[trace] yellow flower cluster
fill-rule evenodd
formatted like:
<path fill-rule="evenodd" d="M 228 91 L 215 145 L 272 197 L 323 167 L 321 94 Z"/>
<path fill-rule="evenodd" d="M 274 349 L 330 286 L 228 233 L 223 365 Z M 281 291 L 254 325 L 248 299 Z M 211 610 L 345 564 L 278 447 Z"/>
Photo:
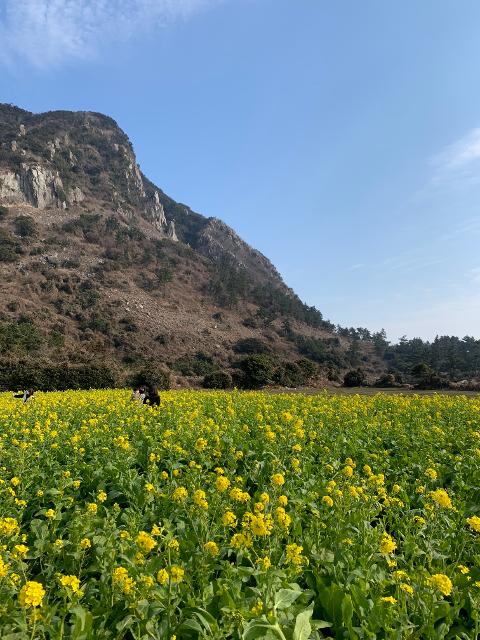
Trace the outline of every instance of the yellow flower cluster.
<path fill-rule="evenodd" d="M 34 608 L 42 606 L 44 595 L 45 597 L 45 589 L 41 583 L 34 581 L 28 581 L 20 590 L 18 597 L 20 605 L 25 608 Z"/>

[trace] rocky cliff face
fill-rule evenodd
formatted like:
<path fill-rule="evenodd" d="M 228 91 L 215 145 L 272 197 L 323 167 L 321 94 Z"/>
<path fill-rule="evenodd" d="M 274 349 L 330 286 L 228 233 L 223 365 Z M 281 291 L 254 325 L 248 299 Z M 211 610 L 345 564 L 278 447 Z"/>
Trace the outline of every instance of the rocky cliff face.
<path fill-rule="evenodd" d="M 132 218 L 139 215 L 150 221 L 155 228 L 166 235 L 171 233 L 157 189 L 146 190 L 144 180 L 128 138 L 111 119 L 100 114 L 86 113 L 54 112 L 36 115 L 8 105 L 0 105 L 0 200 L 7 204 L 26 204 L 39 209 L 57 208 L 66 209 L 73 205 L 103 204 L 107 208 Z"/>
<path fill-rule="evenodd" d="M 79 208 L 90 210 L 99 206 L 125 217 L 133 222 L 140 217 L 149 223 L 157 233 L 172 240 L 186 243 L 211 260 L 218 261 L 227 259 L 247 271 L 252 279 L 262 283 L 267 282 L 288 292 L 280 276 L 268 259 L 245 243 L 232 229 L 218 219 L 206 218 L 175 202 L 144 176 L 140 170 L 131 143 L 126 135 L 111 118 L 98 113 L 62 111 L 34 114 L 9 105 L 0 105 L 0 202 L 7 204 L 24 204 L 40 210 Z"/>

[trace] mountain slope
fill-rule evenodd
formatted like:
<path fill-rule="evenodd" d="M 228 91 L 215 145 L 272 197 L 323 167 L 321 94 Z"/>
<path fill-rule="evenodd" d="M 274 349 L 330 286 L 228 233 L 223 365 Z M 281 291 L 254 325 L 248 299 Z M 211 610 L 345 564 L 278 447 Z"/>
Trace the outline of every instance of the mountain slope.
<path fill-rule="evenodd" d="M 346 368 L 362 362 L 374 372 L 382 365 L 368 346 L 352 350 L 351 340 L 337 336 L 318 311 L 303 304 L 285 284 L 270 260 L 251 247 L 221 220 L 205 217 L 174 201 L 142 174 L 127 136 L 111 118 L 98 113 L 57 111 L 36 115 L 10 105 L 0 105 L 0 273 L 3 284 L 0 305 L 0 357 L 35 358 L 53 362 L 99 359 L 130 369 L 147 359 L 156 359 L 184 373 L 189 369 L 181 364 L 197 353 L 223 367 L 231 365 L 241 351 L 265 350 L 286 361 L 307 355 L 333 377 Z M 34 336 L 29 342 L 21 339 L 21 332 Z M 262 343 L 241 343 L 250 338 Z"/>

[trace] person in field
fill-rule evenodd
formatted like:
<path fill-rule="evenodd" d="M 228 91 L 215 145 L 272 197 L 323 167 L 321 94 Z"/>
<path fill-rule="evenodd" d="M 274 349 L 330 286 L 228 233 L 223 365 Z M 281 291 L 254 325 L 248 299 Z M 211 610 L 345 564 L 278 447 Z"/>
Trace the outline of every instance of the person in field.
<path fill-rule="evenodd" d="M 144 402 L 145 404 L 149 404 L 151 406 L 159 406 L 160 402 L 160 396 L 158 392 L 157 387 L 151 384 L 146 387 L 146 394 Z"/>
<path fill-rule="evenodd" d="M 28 389 L 18 394 L 14 394 L 15 399 L 16 398 L 22 398 L 23 402 L 24 403 L 28 402 L 33 396 L 35 392 L 34 391 L 33 389 Z"/>
<path fill-rule="evenodd" d="M 146 395 L 147 391 L 145 387 L 139 387 L 132 390 L 131 400 L 134 401 L 141 403 L 139 404 L 144 404 L 146 397 Z"/>

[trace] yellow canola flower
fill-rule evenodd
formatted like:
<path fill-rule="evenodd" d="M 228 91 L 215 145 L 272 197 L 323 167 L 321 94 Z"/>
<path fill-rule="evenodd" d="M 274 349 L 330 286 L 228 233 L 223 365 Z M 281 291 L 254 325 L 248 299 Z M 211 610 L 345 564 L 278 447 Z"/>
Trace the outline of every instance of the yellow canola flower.
<path fill-rule="evenodd" d="M 308 564 L 308 559 L 302 555 L 303 547 L 299 545 L 295 544 L 291 544 L 286 546 L 285 553 L 286 551 L 286 563 L 298 567 L 304 564 Z"/>
<path fill-rule="evenodd" d="M 8 574 L 9 565 L 8 564 L 4 562 L 3 558 L 0 555 L 0 579 L 1 579 L 7 576 Z"/>
<path fill-rule="evenodd" d="M 80 581 L 78 577 L 74 575 L 63 575 L 59 574 L 58 578 L 62 586 L 67 588 L 71 590 L 73 594 L 80 595 L 82 594 L 80 587 Z"/>
<path fill-rule="evenodd" d="M 168 581 L 169 580 L 169 576 L 168 571 L 162 568 L 158 571 L 157 576 L 157 581 L 158 581 L 160 585 L 164 586 Z"/>
<path fill-rule="evenodd" d="M 219 475 L 216 479 L 215 484 L 217 491 L 222 492 L 226 491 L 230 486 L 230 480 L 224 476 L 223 475 Z"/>
<path fill-rule="evenodd" d="M 170 571 L 171 581 L 176 584 L 182 582 L 184 577 L 185 572 L 183 568 L 175 565 L 173 566 L 172 566 Z"/>
<path fill-rule="evenodd" d="M 223 525 L 228 527 L 232 527 L 236 526 L 237 520 L 236 516 L 235 515 L 232 511 L 226 511 L 222 516 L 222 520 L 221 520 Z"/>
<path fill-rule="evenodd" d="M 322 503 L 326 504 L 328 508 L 329 507 L 332 507 L 334 503 L 332 498 L 330 496 L 326 495 L 322 497 Z"/>
<path fill-rule="evenodd" d="M 217 556 L 219 553 L 219 549 L 217 544 L 213 541 L 208 541 L 208 542 L 204 544 L 204 550 L 212 556 Z"/>
<path fill-rule="evenodd" d="M 45 597 L 45 589 L 41 583 L 34 581 L 28 581 L 21 589 L 18 596 L 19 603 L 24 608 L 34 608 L 42 606 L 44 595 Z"/>
<path fill-rule="evenodd" d="M 285 483 L 285 479 L 283 475 L 279 473 L 277 473 L 272 476 L 272 483 L 277 486 L 281 486 Z"/>
<path fill-rule="evenodd" d="M 430 576 L 427 581 L 430 586 L 437 590 L 445 596 L 450 595 L 453 587 L 452 583 L 449 577 L 444 574 L 435 574 Z"/>
<path fill-rule="evenodd" d="M 412 586 L 406 583 L 401 583 L 400 585 L 400 589 L 408 595 L 412 595 L 414 592 L 414 590 Z"/>
<path fill-rule="evenodd" d="M 144 531 L 140 531 L 136 539 L 136 544 L 144 553 L 148 553 L 154 549 L 156 545 L 155 541 L 148 533 Z"/>
<path fill-rule="evenodd" d="M 480 532 L 480 517 L 476 516 L 471 516 L 473 517 L 467 518 L 467 522 L 469 526 L 472 530 L 476 532 Z"/>
<path fill-rule="evenodd" d="M 431 492 L 430 491 L 429 496 L 438 506 L 449 509 L 452 509 L 453 507 L 451 500 L 446 490 L 442 489 L 438 489 Z"/>
<path fill-rule="evenodd" d="M 130 595 L 134 591 L 135 585 L 133 578 L 129 576 L 128 570 L 123 567 L 118 567 L 113 571 L 112 581 L 112 585 L 114 589 L 118 589 L 122 591 L 124 595 Z"/>
<path fill-rule="evenodd" d="M 188 492 L 186 488 L 184 487 L 178 487 L 173 491 L 172 496 L 172 500 L 176 502 L 180 502 L 184 501 L 187 497 L 188 496 Z"/>
<path fill-rule="evenodd" d="M 271 561 L 269 557 L 267 556 L 258 559 L 257 562 L 263 570 L 268 570 L 271 566 Z"/>
<path fill-rule="evenodd" d="M 384 533 L 380 542 L 380 552 L 385 555 L 392 553 L 397 547 L 396 543 L 392 536 L 387 533 Z"/>
<path fill-rule="evenodd" d="M 20 528 L 16 519 L 14 518 L 0 518 L 0 535 L 9 536 L 14 536 L 20 533 Z"/>
<path fill-rule="evenodd" d="M 12 555 L 16 558 L 24 558 L 30 549 L 26 546 L 22 544 L 18 545 L 15 545 L 14 548 Z"/>
<path fill-rule="evenodd" d="M 201 508 L 206 509 L 208 509 L 208 503 L 206 499 L 206 495 L 204 491 L 202 490 L 197 490 L 194 492 L 193 499 L 195 504 Z"/>

